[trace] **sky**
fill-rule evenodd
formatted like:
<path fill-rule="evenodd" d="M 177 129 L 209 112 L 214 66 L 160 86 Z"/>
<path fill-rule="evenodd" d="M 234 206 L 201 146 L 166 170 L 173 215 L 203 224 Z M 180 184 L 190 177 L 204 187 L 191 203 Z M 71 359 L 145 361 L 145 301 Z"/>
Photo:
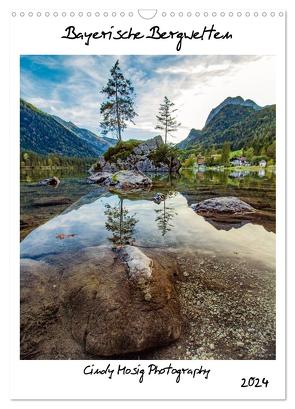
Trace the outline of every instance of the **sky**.
<path fill-rule="evenodd" d="M 211 110 L 229 96 L 234 97 L 239 95 L 245 99 L 251 99 L 261 106 L 275 104 L 275 56 L 245 56 L 241 55 L 191 56 L 180 55 L 166 56 L 118 56 L 74 55 L 25 55 L 20 58 L 20 91 L 21 97 L 47 113 L 56 115 L 81 127 L 86 128 L 100 136 L 100 119 L 99 107 L 105 97 L 99 92 L 106 85 L 111 67 L 118 58 L 124 77 L 131 80 L 136 92 L 135 109 L 138 115 L 135 119 L 135 125 L 130 124 L 123 134 L 123 139 L 148 139 L 160 133 L 155 129 L 157 111 L 165 95 L 175 104 L 177 120 L 181 123 L 180 129 L 169 137 L 169 142 L 176 143 L 186 138 L 191 128 L 202 129 Z"/>

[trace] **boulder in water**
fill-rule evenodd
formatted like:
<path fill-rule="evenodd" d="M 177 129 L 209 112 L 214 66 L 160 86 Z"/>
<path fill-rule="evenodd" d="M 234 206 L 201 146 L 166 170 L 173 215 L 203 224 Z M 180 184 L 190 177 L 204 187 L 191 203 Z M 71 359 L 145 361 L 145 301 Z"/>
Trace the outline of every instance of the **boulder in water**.
<path fill-rule="evenodd" d="M 37 185 L 40 186 L 52 186 L 57 187 L 59 185 L 60 181 L 56 176 L 53 176 L 53 177 L 41 180 L 42 181 L 39 181 Z"/>
<path fill-rule="evenodd" d="M 240 199 L 236 197 L 217 197 L 215 198 L 211 198 L 200 202 L 195 204 L 192 204 L 191 207 L 195 212 L 201 215 L 208 216 L 213 215 L 240 214 L 246 214 L 255 212 L 255 209 L 250 205 Z"/>

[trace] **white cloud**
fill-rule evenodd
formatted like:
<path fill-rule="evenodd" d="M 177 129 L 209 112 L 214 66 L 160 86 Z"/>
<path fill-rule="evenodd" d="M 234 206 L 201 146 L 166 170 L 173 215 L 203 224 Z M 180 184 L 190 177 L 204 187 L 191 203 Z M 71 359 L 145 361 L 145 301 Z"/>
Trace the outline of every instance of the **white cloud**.
<path fill-rule="evenodd" d="M 38 77 L 38 72 L 22 71 L 21 82 L 21 95 L 30 102 L 49 113 L 57 115 L 66 120 L 99 133 L 99 106 L 104 98 L 100 91 L 105 84 L 109 76 L 109 70 L 118 57 L 121 67 L 126 77 L 132 79 L 136 92 L 136 103 L 135 108 L 138 115 L 135 120 L 136 124 L 131 126 L 125 132 L 125 137 L 138 137 L 142 139 L 148 138 L 158 133 L 155 129 L 155 116 L 164 96 L 169 97 L 178 109 L 177 116 L 182 125 L 175 136 L 174 143 L 186 137 L 191 128 L 202 128 L 211 109 L 227 97 L 241 95 L 244 99 L 249 98 L 261 105 L 265 105 L 275 103 L 275 71 L 274 57 L 268 56 L 170 56 L 166 57 L 132 56 L 67 56 L 61 57 L 57 60 L 52 56 L 33 56 L 34 63 L 43 66 L 50 70 L 56 70 L 60 69 L 67 74 L 65 79 L 48 82 L 44 79 Z"/>

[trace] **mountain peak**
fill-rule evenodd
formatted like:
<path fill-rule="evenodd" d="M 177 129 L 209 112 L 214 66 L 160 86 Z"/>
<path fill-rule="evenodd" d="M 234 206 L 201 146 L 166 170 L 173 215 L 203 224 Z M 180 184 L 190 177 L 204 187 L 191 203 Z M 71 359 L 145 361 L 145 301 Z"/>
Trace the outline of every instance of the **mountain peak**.
<path fill-rule="evenodd" d="M 228 97 L 221 103 L 243 103 L 244 101 L 244 100 L 241 96 L 237 96 L 235 97 Z"/>
<path fill-rule="evenodd" d="M 240 105 L 250 107 L 257 111 L 261 109 L 261 107 L 259 106 L 253 101 L 249 99 L 245 100 L 240 96 L 235 96 L 237 97 L 228 97 L 216 107 L 212 109 L 206 121 L 205 126 L 209 125 L 208 124 L 223 107 L 227 105 Z"/>

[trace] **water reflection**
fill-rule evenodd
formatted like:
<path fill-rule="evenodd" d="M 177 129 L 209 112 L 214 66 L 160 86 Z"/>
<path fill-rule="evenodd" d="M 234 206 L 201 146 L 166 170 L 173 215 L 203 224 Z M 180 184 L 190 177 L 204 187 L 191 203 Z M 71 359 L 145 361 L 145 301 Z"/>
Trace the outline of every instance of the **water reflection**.
<path fill-rule="evenodd" d="M 176 195 L 176 191 L 169 191 L 168 193 L 164 195 L 164 199 L 160 204 L 159 202 L 160 209 L 155 209 L 157 216 L 155 220 L 159 230 L 160 230 L 162 236 L 164 236 L 170 231 L 171 231 L 174 226 L 172 223 L 172 219 L 177 215 L 177 212 L 175 208 L 170 206 L 166 204 L 167 199 L 172 197 Z"/>
<path fill-rule="evenodd" d="M 251 257 L 274 265 L 275 258 L 275 234 L 265 230 L 262 226 L 251 223 L 241 225 L 239 229 L 232 228 L 227 231 L 223 228 L 219 230 L 201 216 L 197 215 L 188 205 L 186 198 L 180 192 L 176 192 L 159 205 L 152 201 L 152 197 L 131 198 L 127 197 L 123 199 L 114 194 L 102 195 L 94 199 L 92 194 L 81 199 L 82 205 L 77 204 L 69 211 L 63 213 L 32 231 L 21 243 L 21 257 L 39 258 L 45 255 L 78 250 L 82 248 L 108 244 L 110 241 L 115 244 L 126 242 L 135 242 L 137 246 L 178 249 L 181 253 L 184 249 L 211 252 L 215 254 L 232 255 L 236 252 L 243 257 Z M 66 240 L 61 240 L 56 237 L 61 234 L 74 236 Z"/>
<path fill-rule="evenodd" d="M 20 170 L 20 178 L 21 182 L 32 183 L 38 182 L 40 180 L 48 178 L 55 176 L 60 179 L 69 178 L 84 178 L 87 171 L 87 167 L 83 166 L 82 168 L 70 168 L 48 169 L 41 169 L 37 167 L 35 168 L 28 168 L 30 169 L 22 168 Z"/>
<path fill-rule="evenodd" d="M 215 253 L 222 252 L 231 254 L 235 251 L 247 256 L 274 262 L 275 254 L 275 194 L 275 174 L 263 168 L 264 174 L 258 172 L 234 178 L 230 177 L 228 171 L 221 172 L 209 171 L 202 173 L 183 171 L 181 175 L 170 175 L 164 174 L 150 175 L 153 179 L 153 189 L 148 192 L 127 193 L 119 196 L 106 191 L 98 186 L 85 184 L 85 173 L 83 177 L 72 175 L 62 179 L 58 191 L 45 187 L 32 186 L 26 183 L 21 183 L 21 217 L 27 216 L 25 220 L 37 220 L 36 227 L 21 243 L 21 257 L 38 257 L 44 254 L 64 252 L 90 246 L 105 244 L 133 243 L 144 246 L 165 247 L 180 249 L 185 248 L 208 251 Z M 260 216 L 255 219 L 223 220 L 204 218 L 194 213 L 190 205 L 199 201 L 218 196 L 236 196 L 258 209 Z M 61 198 L 71 198 L 73 204 L 65 210 L 61 207 L 35 207 L 35 201 L 44 198 L 56 198 L 57 194 Z M 163 193 L 165 200 L 157 204 L 151 200 L 157 192 Z M 40 180 L 40 174 L 35 180 L 32 176 L 32 181 Z M 44 173 L 43 178 L 52 176 Z M 65 237 L 64 241 L 57 237 Z"/>
<path fill-rule="evenodd" d="M 248 171 L 243 171 L 239 170 L 241 171 L 237 171 L 231 172 L 229 173 L 229 177 L 234 178 L 243 178 L 243 177 L 248 175 L 251 173 Z"/>
<path fill-rule="evenodd" d="M 264 177 L 266 174 L 265 169 L 260 169 L 258 172 L 258 176 L 260 177 Z"/>
<path fill-rule="evenodd" d="M 108 203 L 104 205 L 106 209 L 104 213 L 107 217 L 105 224 L 106 229 L 112 233 L 112 237 L 109 237 L 109 240 L 113 242 L 116 245 L 134 244 L 135 239 L 133 237 L 135 226 L 138 221 L 134 216 L 128 215 L 129 212 L 126 207 L 123 206 L 124 199 L 120 196 L 118 204 L 113 206 Z"/>
<path fill-rule="evenodd" d="M 220 220 L 212 218 L 204 217 L 204 221 L 205 220 L 212 225 L 215 229 L 229 231 L 234 228 L 234 229 L 238 229 L 251 222 L 250 220 L 231 220 L 233 221 L 225 220 Z"/>

